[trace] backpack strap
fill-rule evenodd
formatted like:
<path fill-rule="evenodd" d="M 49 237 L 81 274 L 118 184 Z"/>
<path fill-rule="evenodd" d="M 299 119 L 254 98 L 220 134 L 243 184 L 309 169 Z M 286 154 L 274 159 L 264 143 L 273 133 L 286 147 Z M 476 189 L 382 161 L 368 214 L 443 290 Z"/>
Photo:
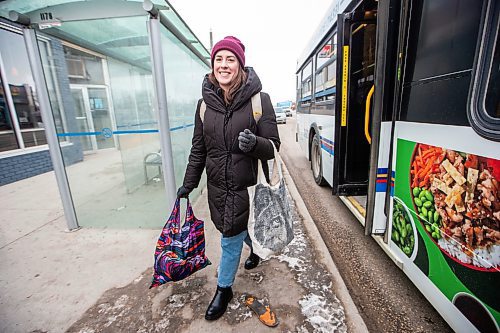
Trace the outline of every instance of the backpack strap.
<path fill-rule="evenodd" d="M 200 117 L 203 124 L 204 121 L 204 117 L 206 110 L 206 103 L 202 100 L 200 107 Z"/>
<path fill-rule="evenodd" d="M 257 124 L 262 116 L 262 105 L 260 93 L 257 93 L 251 97 L 252 109 L 254 119 Z M 206 110 L 206 103 L 202 100 L 200 107 L 200 117 L 203 124 L 204 121 L 204 117 Z"/>
<path fill-rule="evenodd" d="M 263 112 L 262 107 L 260 92 L 251 97 L 252 109 L 254 119 L 256 123 L 258 123 L 261 117 Z"/>

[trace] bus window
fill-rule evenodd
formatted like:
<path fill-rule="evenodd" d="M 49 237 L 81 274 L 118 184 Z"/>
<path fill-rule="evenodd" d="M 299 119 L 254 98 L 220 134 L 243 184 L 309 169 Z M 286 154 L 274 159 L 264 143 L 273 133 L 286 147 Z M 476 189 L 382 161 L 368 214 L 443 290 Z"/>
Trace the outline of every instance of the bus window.
<path fill-rule="evenodd" d="M 336 60 L 336 35 L 335 33 L 331 39 L 330 39 L 321 47 L 316 55 L 316 61 L 317 67 L 315 83 L 316 83 L 315 90 L 316 93 L 335 86 L 335 82 Z"/>
<path fill-rule="evenodd" d="M 424 1 L 411 8 L 412 17 L 421 17 L 417 20 L 409 20 L 409 34 L 405 37 L 407 41 L 403 71 L 403 80 L 400 111 L 398 120 L 410 122 L 462 126 L 470 126 L 467 117 L 467 102 L 471 81 L 471 73 L 474 66 L 474 53 L 480 32 L 480 22 L 477 18 L 481 16 L 482 6 L 458 6 L 459 1 L 451 0 L 439 1 L 440 6 L 436 6 L 433 1 Z M 443 26 L 442 22 L 450 23 Z"/>
<path fill-rule="evenodd" d="M 301 84 L 302 88 L 302 92 L 301 97 L 302 99 L 306 98 L 310 96 L 312 91 L 312 78 L 311 80 L 312 74 L 312 61 L 309 61 L 309 62 L 304 68 L 302 71 L 302 82 Z"/>
<path fill-rule="evenodd" d="M 323 69 L 316 73 L 316 81 L 315 92 L 318 92 L 324 90 L 325 75 L 327 74 L 327 67 L 324 67 Z"/>
<path fill-rule="evenodd" d="M 327 80 L 325 84 L 325 87 L 326 89 L 337 86 L 336 85 L 336 60 L 335 60 L 327 66 Z"/>
<path fill-rule="evenodd" d="M 491 117 L 496 119 L 500 119 L 500 98 L 499 94 L 500 88 L 500 52 L 499 41 L 498 20 L 497 25 L 495 48 L 494 53 L 490 68 L 489 78 L 487 82 L 487 86 L 485 100 L 484 104 L 486 113 Z"/>
<path fill-rule="evenodd" d="M 311 80 L 310 78 L 302 82 L 302 98 L 305 98 L 311 95 Z"/>
<path fill-rule="evenodd" d="M 333 44 L 332 39 L 329 39 L 323 46 L 319 51 L 316 58 L 317 60 L 317 69 L 319 69 L 330 60 L 334 58 L 335 54 L 335 49 Z"/>
<path fill-rule="evenodd" d="M 304 68 L 302 72 L 302 79 L 303 81 L 308 78 L 312 75 L 312 61 L 310 61 Z"/>
<path fill-rule="evenodd" d="M 500 87 L 500 48 L 499 44 L 500 26 L 500 2 L 491 0 L 486 3 L 483 11 L 484 19 L 480 34 L 481 37 L 478 43 L 476 60 L 473 77 L 473 81 L 470 87 L 470 100 L 468 114 L 471 125 L 478 134 L 494 140 L 500 141 L 500 99 L 499 95 Z"/>

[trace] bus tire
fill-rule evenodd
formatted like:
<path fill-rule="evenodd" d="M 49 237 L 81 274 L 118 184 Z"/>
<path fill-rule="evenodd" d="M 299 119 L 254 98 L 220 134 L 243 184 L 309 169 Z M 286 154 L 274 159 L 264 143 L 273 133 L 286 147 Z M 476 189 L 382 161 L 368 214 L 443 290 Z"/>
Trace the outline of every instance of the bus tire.
<path fill-rule="evenodd" d="M 322 164 L 321 147 L 320 136 L 317 134 L 315 134 L 312 141 L 311 146 L 311 167 L 313 175 L 315 181 L 319 186 L 323 186 L 327 184 L 326 180 L 323 178 L 322 169 Z"/>

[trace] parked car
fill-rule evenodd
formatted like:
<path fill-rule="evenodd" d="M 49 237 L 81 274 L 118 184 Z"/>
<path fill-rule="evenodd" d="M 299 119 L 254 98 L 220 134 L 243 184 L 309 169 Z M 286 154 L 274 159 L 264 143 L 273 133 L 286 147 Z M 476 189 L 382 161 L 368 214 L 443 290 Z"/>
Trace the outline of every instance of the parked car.
<path fill-rule="evenodd" d="M 289 108 L 284 108 L 284 110 L 286 114 L 287 117 L 291 117 L 292 115 L 291 109 Z"/>
<path fill-rule="evenodd" d="M 287 116 L 285 110 L 282 108 L 278 107 L 274 107 L 275 112 L 276 116 L 276 120 L 278 124 L 281 123 L 286 124 L 286 120 Z"/>

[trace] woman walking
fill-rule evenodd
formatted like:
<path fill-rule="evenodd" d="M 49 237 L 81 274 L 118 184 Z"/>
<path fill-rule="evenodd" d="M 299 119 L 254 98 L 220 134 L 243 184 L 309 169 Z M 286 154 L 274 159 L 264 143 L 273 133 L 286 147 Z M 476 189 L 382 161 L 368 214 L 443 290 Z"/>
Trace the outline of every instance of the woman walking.
<path fill-rule="evenodd" d="M 212 220 L 221 234 L 221 258 L 218 268 L 218 277 L 216 293 L 208 307 L 205 316 L 206 320 L 216 320 L 222 316 L 233 296 L 232 287 L 240 261 L 243 242 L 251 247 L 251 242 L 247 230 L 250 203 L 247 188 L 256 184 L 257 176 L 258 159 L 265 161 L 274 158 L 273 142 L 278 150 L 280 142 L 274 110 L 269 95 L 261 92 L 262 86 L 259 78 L 251 67 L 245 67 L 245 48 L 239 39 L 229 35 L 214 45 L 211 54 L 212 72 L 206 75 L 202 87 L 203 100 L 199 100 L 195 117 L 195 125 L 191 150 L 183 184 L 177 191 L 177 197 L 187 197 L 192 190 L 198 186 L 203 171 L 206 167 L 209 208 Z M 253 116 L 252 97 L 260 93 L 262 115 L 259 119 Z M 252 252 L 245 264 L 245 269 L 252 269 L 258 265 L 260 258 Z"/>

